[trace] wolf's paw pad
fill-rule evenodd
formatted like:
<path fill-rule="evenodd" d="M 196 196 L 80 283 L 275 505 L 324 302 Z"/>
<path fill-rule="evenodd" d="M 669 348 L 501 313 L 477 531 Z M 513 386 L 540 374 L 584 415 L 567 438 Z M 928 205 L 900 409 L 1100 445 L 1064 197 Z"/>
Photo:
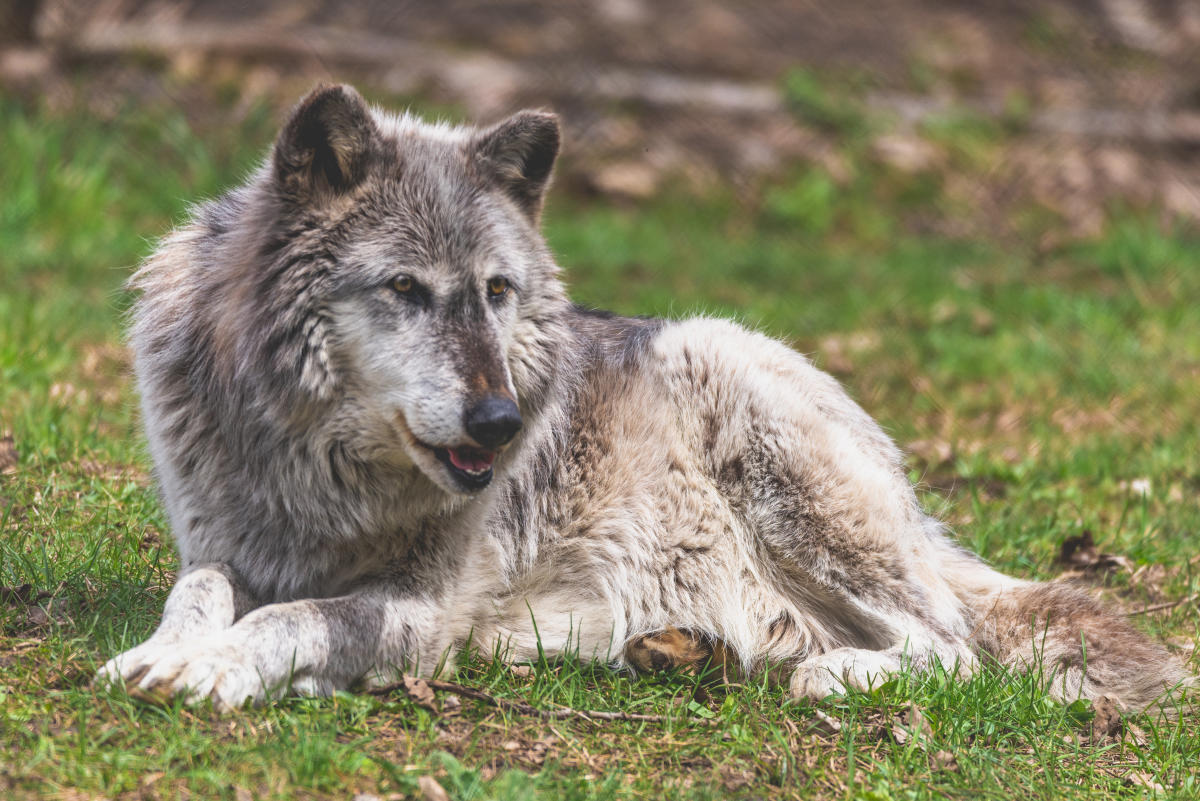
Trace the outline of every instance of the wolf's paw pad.
<path fill-rule="evenodd" d="M 628 643 L 626 647 L 626 658 L 639 672 L 657 672 L 675 668 L 693 668 L 704 665 L 712 655 L 712 648 L 700 638 L 690 633 L 673 628 L 638 637 Z"/>
<path fill-rule="evenodd" d="M 737 673 L 736 661 L 723 642 L 707 638 L 688 631 L 672 628 L 641 636 L 628 642 L 625 648 L 625 657 L 629 664 L 641 673 L 658 672 L 676 668 L 695 673 L 705 672 L 707 678 L 729 680 Z"/>

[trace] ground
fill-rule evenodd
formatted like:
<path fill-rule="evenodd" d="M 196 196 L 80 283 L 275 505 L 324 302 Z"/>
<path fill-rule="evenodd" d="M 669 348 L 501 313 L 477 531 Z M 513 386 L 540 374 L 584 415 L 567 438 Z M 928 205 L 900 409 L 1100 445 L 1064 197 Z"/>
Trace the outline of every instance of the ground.
<path fill-rule="evenodd" d="M 0 626 L 0 792 L 11 798 L 348 798 L 358 794 L 436 799 L 623 798 L 1194 798 L 1200 737 L 1195 718 L 1122 717 L 1103 704 L 1056 704 L 1028 677 L 986 673 L 964 684 L 944 674 L 899 677 L 872 691 L 799 705 L 761 684 L 720 686 L 688 672 L 640 679 L 570 662 L 512 671 L 472 661 L 446 687 L 411 685 L 384 695 L 346 694 L 217 716 L 207 710 L 156 706 L 93 690 L 87 683 L 99 663 L 152 631 L 177 565 L 150 478 L 120 331 L 128 272 L 193 199 L 215 195 L 244 175 L 270 142 L 287 89 L 249 97 L 239 90 L 259 69 L 230 63 L 220 75 L 188 73 L 151 55 L 103 63 L 107 84 L 69 59 L 0 96 Z M 1030 578 L 1084 581 L 1197 668 L 1199 578 L 1195 544 L 1200 514 L 1200 239 L 1193 216 L 1167 202 L 1166 190 L 1088 195 L 1091 223 L 1060 204 L 1068 195 L 1004 194 L 1005 170 L 1030 133 L 1020 121 L 957 102 L 906 130 L 850 81 L 780 61 L 776 90 L 816 150 L 788 155 L 753 180 L 739 181 L 715 158 L 711 178 L 696 182 L 656 172 L 652 190 L 598 184 L 595 175 L 622 159 L 567 137 L 567 171 L 550 198 L 546 232 L 577 300 L 627 313 L 730 315 L 785 339 L 836 375 L 905 448 L 928 508 L 950 521 L 959 539 L 1008 572 Z M 1098 146 L 1190 169 L 1187 151 L 1143 149 L 1126 140 Z M 463 116 L 468 103 L 413 95 L 418 107 Z M 1087 180 L 1098 186 L 1097 148 L 1074 140 Z M 755 61 L 738 80 L 768 80 Z M 659 68 L 628 53 L 615 63 Z M 379 100 L 395 100 L 393 90 L 367 87 Z"/>

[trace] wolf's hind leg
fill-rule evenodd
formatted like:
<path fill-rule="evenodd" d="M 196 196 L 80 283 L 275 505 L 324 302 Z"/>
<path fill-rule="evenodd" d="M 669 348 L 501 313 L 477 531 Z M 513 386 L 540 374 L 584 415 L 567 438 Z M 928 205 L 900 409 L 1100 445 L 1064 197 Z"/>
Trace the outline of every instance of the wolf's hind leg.
<path fill-rule="evenodd" d="M 918 671 L 928 669 L 934 659 L 962 675 L 973 671 L 976 661 L 966 650 L 943 647 L 916 649 L 904 645 L 882 650 L 876 650 L 842 647 L 814 656 L 801 663 L 792 673 L 789 687 L 792 697 L 818 700 L 851 688 L 864 691 L 879 687 L 890 677 L 908 667 Z"/>
<path fill-rule="evenodd" d="M 113 682 L 119 678 L 130 684 L 134 683 L 167 653 L 185 643 L 229 628 L 237 619 L 256 606 L 256 602 L 232 568 L 225 564 L 213 563 L 195 567 L 180 577 L 168 596 L 160 623 L 153 635 L 145 642 L 110 659 L 98 672 L 95 678 L 96 683 Z"/>
<path fill-rule="evenodd" d="M 902 670 L 902 662 L 899 656 L 890 651 L 879 651 L 851 648 L 839 648 L 811 658 L 803 662 L 793 672 L 790 681 L 790 692 L 793 697 L 817 700 L 842 692 L 849 688 L 864 690 L 879 686 L 891 675 Z"/>

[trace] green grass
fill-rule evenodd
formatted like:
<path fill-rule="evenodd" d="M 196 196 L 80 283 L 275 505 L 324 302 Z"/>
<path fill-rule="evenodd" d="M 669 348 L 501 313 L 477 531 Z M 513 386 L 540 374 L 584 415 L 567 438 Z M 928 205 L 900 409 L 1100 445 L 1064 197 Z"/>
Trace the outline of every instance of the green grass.
<path fill-rule="evenodd" d="M 436 712 L 401 697 L 342 694 L 328 700 L 296 699 L 224 717 L 179 706 L 155 707 L 91 690 L 87 681 L 101 661 L 147 636 L 155 624 L 176 565 L 163 515 L 150 484 L 120 332 L 128 271 L 193 199 L 213 195 L 245 174 L 269 142 L 273 121 L 265 111 L 195 131 L 177 110 L 133 106 L 105 118 L 0 100 L 0 435 L 11 434 L 19 457 L 16 471 L 0 476 L 0 585 L 44 593 L 42 615 L 7 597 L 0 606 L 0 794 L 15 798 L 348 798 L 357 792 L 419 796 L 418 777 L 433 774 L 454 799 L 761 798 L 1197 798 L 1200 734 L 1195 719 L 1132 721 L 1145 735 L 1090 742 L 1088 704 L 1053 704 L 1032 678 L 988 673 L 960 683 L 943 674 L 905 677 L 819 705 L 842 729 L 831 734 L 809 704 L 786 704 L 782 692 L 757 685 L 707 689 L 688 674 L 632 679 L 588 664 L 541 664 L 527 677 L 476 661 L 461 668 L 456 681 L 540 706 L 647 712 L 667 716 L 664 723 L 548 721 L 439 697 Z M 578 301 L 629 313 L 730 315 L 784 338 L 834 372 L 901 443 L 913 446 L 912 475 L 930 489 L 926 502 L 955 525 L 959 538 L 1009 572 L 1046 579 L 1062 539 L 1090 528 L 1103 550 L 1127 555 L 1144 570 L 1111 578 L 1107 593 L 1132 608 L 1190 597 L 1200 589 L 1194 543 L 1200 520 L 1200 239 L 1195 230 L 1161 222 L 1148 210 L 1116 212 L 1102 237 L 1035 255 L 982 234 L 968 239 L 908 233 L 913 217 L 970 214 L 943 194 L 940 175 L 899 176 L 850 144 L 848 181 L 805 166 L 763 190 L 761 202 L 673 194 L 632 210 L 552 196 L 546 229 Z M 800 75 L 791 88 L 796 104 L 832 130 L 860 126 L 859 114 Z M 1200 638 L 1195 601 L 1137 619 L 1153 635 L 1186 646 Z M 951 168 L 975 169 L 995 136 L 947 123 L 928 134 L 970 153 Z M 908 708 L 921 709 L 928 731 L 906 735 Z"/>

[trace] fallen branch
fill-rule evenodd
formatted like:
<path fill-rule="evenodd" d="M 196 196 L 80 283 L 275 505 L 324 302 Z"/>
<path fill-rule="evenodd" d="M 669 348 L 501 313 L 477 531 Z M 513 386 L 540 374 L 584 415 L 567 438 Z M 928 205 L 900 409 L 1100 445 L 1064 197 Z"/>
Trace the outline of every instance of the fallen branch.
<path fill-rule="evenodd" d="M 1128 613 L 1130 617 L 1172 609 L 1186 603 L 1195 601 L 1200 598 L 1200 593 L 1197 593 L 1175 601 L 1161 603 Z"/>
<path fill-rule="evenodd" d="M 823 728 L 827 734 L 837 734 L 841 732 L 843 727 L 840 721 L 819 709 L 814 709 L 813 712 L 818 721 L 818 728 Z"/>
<path fill-rule="evenodd" d="M 508 712 L 553 720 L 574 718 L 592 721 L 617 721 L 663 723 L 670 721 L 667 716 L 651 714 L 589 710 L 580 710 L 563 706 L 552 709 L 541 709 L 524 702 L 500 698 L 481 690 L 452 682 L 433 679 L 415 679 L 426 684 L 432 690 L 451 693 L 478 701 Z M 411 691 L 408 682 L 402 681 L 367 691 L 372 695 L 385 696 L 400 690 L 410 695 Z M 710 726 L 714 721 L 696 717 L 686 717 L 688 722 Z"/>

